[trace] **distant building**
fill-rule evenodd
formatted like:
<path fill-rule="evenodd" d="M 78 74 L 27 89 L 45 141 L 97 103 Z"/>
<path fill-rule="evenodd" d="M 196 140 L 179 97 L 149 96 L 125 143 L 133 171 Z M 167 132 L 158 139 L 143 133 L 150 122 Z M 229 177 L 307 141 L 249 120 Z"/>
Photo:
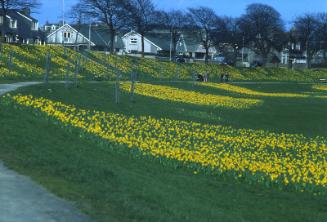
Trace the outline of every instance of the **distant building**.
<path fill-rule="evenodd" d="M 127 53 L 137 54 L 142 52 L 142 39 L 140 34 L 134 31 L 131 31 L 127 33 L 122 37 L 122 40 L 124 44 L 124 51 Z M 164 49 L 162 48 L 152 41 L 146 36 L 144 38 L 144 53 L 149 54 L 158 54 L 158 52 Z"/>
<path fill-rule="evenodd" d="M 30 44 L 41 44 L 44 40 L 43 33 L 39 30 L 39 26 L 38 22 L 35 18 L 31 17 L 29 8 L 21 11 L 15 10 L 8 10 L 6 17 L 6 24 L 4 24 L 4 13 L 0 9 L 0 31 L 1 33 L 4 25 L 5 27 L 5 42 L 9 43 Z"/>
<path fill-rule="evenodd" d="M 66 24 L 52 31 L 51 27 L 56 27 L 54 26 L 48 26 L 51 30 L 49 34 L 47 34 L 46 40 L 48 45 L 49 44 L 61 44 L 67 46 L 72 46 L 70 47 L 79 46 L 77 47 L 84 46 L 86 47 L 90 45 L 92 46 L 96 46 L 95 45 L 87 36 L 85 36 L 79 31 L 74 28 L 70 25 Z"/>
<path fill-rule="evenodd" d="M 102 25 L 92 25 L 91 27 L 88 25 L 74 25 L 72 26 L 68 24 L 58 27 L 54 24 L 49 24 L 42 29 L 47 30 L 47 44 L 51 44 L 64 45 L 68 47 L 73 47 L 86 48 L 90 47 L 93 49 L 105 51 L 109 49 L 111 44 L 110 45 L 111 38 L 110 33 L 107 27 Z M 122 52 L 124 47 L 123 41 L 119 35 L 114 36 L 114 50 L 117 52 Z"/>
<path fill-rule="evenodd" d="M 43 31 L 49 34 L 50 33 L 56 30 L 62 26 L 63 25 L 52 23 L 46 22 L 46 24 L 42 27 L 42 31 Z"/>
<path fill-rule="evenodd" d="M 170 54 L 170 50 L 174 51 L 171 41 L 171 33 L 167 30 L 154 30 L 146 33 L 144 38 L 145 42 L 144 45 L 144 51 L 146 54 L 161 55 L 166 55 L 166 56 Z M 186 33 L 181 33 L 175 49 L 177 54 L 186 56 L 190 58 L 202 60 L 206 59 L 205 58 L 205 49 L 200 41 L 197 37 L 196 33 L 184 32 Z M 127 32 L 122 38 L 124 43 L 125 48 L 124 49 L 126 53 L 132 53 L 136 54 L 141 53 L 142 50 L 141 35 L 135 31 Z M 210 47 L 209 52 L 209 56 L 212 57 L 218 52 L 214 47 Z"/>

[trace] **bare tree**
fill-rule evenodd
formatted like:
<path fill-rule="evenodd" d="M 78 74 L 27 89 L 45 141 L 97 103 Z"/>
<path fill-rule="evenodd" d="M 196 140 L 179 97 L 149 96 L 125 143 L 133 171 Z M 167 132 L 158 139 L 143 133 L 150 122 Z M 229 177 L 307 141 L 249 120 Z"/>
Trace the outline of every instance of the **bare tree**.
<path fill-rule="evenodd" d="M 124 7 L 124 0 L 80 0 L 80 5 L 84 6 L 79 9 L 86 13 L 87 16 L 97 19 L 99 22 L 103 22 L 108 27 L 110 36 L 110 52 L 113 53 L 114 51 L 114 41 L 118 31 L 119 31 L 127 25 L 127 14 Z"/>
<path fill-rule="evenodd" d="M 70 14 L 71 19 L 75 22 L 76 27 L 75 28 L 77 32 L 75 38 L 75 51 L 79 51 L 78 42 L 78 38 L 80 34 L 80 30 L 88 14 L 88 13 L 84 7 L 84 6 L 79 3 L 75 4 L 77 5 L 73 5 L 71 9 L 69 14 Z"/>
<path fill-rule="evenodd" d="M 301 45 L 304 46 L 306 53 L 307 63 L 307 67 L 310 68 L 313 55 L 317 52 L 318 48 L 317 36 L 317 32 L 319 24 L 316 15 L 312 14 L 306 14 L 304 15 L 299 17 L 295 20 L 294 24 L 295 30 L 299 33 L 299 37 L 301 42 Z"/>
<path fill-rule="evenodd" d="M 214 31 L 213 40 L 215 47 L 224 53 L 225 57 L 229 57 L 228 62 L 236 63 L 237 56 L 240 46 L 242 46 L 242 42 L 243 36 L 241 31 L 239 28 L 238 23 L 238 19 L 230 17 L 225 17 L 219 18 L 219 16 L 216 22 L 216 27 Z M 231 59 L 230 56 L 231 57 L 228 52 L 230 48 L 232 48 L 234 53 L 233 54 Z"/>
<path fill-rule="evenodd" d="M 268 55 L 272 52 L 273 49 L 277 50 L 281 50 L 283 45 L 284 25 L 280 13 L 276 11 L 273 7 L 263 4 L 252 4 L 247 7 L 246 12 L 239 20 L 239 25 L 240 29 L 244 34 L 245 41 L 252 49 L 256 53 L 262 57 L 262 63 L 265 65 L 268 59 Z"/>
<path fill-rule="evenodd" d="M 226 17 L 224 20 L 226 24 L 226 33 L 224 34 L 225 38 L 225 41 L 230 44 L 230 45 L 233 49 L 234 54 L 233 55 L 233 63 L 236 64 L 239 50 L 243 48 L 245 43 L 245 39 L 244 34 L 240 28 L 239 25 L 239 20 L 238 18 L 234 18 Z"/>
<path fill-rule="evenodd" d="M 190 8 L 189 10 L 189 14 L 188 14 L 191 19 L 191 21 L 195 26 L 195 27 L 199 29 L 199 35 L 203 48 L 204 46 L 205 52 L 205 62 L 208 63 L 209 55 L 209 51 L 212 46 L 213 46 L 214 42 L 213 40 L 216 29 L 216 25 L 218 20 L 218 17 L 212 9 L 205 7 L 201 7 L 197 8 Z"/>
<path fill-rule="evenodd" d="M 9 24 L 7 24 L 7 16 L 10 10 L 20 10 L 27 9 L 31 10 L 36 9 L 42 4 L 37 0 L 0 0 L 0 6 L 2 11 L 3 23 L 1 31 L 1 37 L 0 44 L 4 42 L 7 26 L 9 26 Z"/>
<path fill-rule="evenodd" d="M 317 40 L 319 41 L 320 47 L 318 48 L 321 48 L 323 53 L 324 63 L 325 64 L 327 64 L 327 13 L 319 13 L 317 16 L 318 23 L 317 32 Z"/>
<path fill-rule="evenodd" d="M 171 36 L 172 52 L 172 56 L 176 56 L 176 51 L 178 40 L 179 42 L 180 35 L 182 31 L 185 27 L 187 24 L 187 18 L 185 14 L 182 11 L 178 10 L 174 10 L 167 12 L 163 12 L 164 20 L 162 20 L 162 22 L 166 28 L 168 28 L 170 31 Z"/>
<path fill-rule="evenodd" d="M 155 22 L 155 17 L 159 14 L 156 14 L 156 11 L 154 6 L 152 0 L 125 0 L 125 8 L 128 12 L 130 21 L 132 22 L 132 25 L 141 36 L 142 52 L 142 57 L 144 57 L 144 48 L 145 46 L 144 41 L 145 35 L 152 27 Z"/>

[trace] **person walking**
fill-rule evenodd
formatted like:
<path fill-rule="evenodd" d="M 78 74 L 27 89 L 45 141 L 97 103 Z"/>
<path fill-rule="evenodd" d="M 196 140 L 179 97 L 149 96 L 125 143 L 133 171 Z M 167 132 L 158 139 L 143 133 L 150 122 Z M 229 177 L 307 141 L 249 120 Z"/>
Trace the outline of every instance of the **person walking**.
<path fill-rule="evenodd" d="M 220 82 L 224 82 L 224 78 L 225 74 L 223 73 L 221 73 L 220 78 Z"/>
<path fill-rule="evenodd" d="M 208 82 L 208 72 L 207 70 L 204 74 L 204 82 Z"/>

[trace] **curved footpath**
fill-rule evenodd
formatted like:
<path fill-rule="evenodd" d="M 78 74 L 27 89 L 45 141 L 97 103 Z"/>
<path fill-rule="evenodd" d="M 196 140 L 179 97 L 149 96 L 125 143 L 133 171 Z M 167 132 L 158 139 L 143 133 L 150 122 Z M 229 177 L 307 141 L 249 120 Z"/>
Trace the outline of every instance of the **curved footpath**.
<path fill-rule="evenodd" d="M 69 202 L 57 197 L 27 177 L 19 174 L 7 168 L 0 162 L 0 222 L 88 222 L 91 220 L 79 211 L 73 204 Z M 0 84 L 0 96 L 5 93 L 15 90 L 21 87 L 39 84 L 41 82 L 22 82 L 24 83 Z"/>

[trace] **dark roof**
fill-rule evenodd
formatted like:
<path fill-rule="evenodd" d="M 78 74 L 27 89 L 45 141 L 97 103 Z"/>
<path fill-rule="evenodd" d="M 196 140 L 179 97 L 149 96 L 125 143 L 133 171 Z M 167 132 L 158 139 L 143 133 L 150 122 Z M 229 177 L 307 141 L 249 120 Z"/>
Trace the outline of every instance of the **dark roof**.
<path fill-rule="evenodd" d="M 27 14 L 23 11 L 16 11 L 18 12 L 24 16 L 30 19 L 35 22 L 37 22 L 39 21 L 31 16 L 32 15 Z"/>
<path fill-rule="evenodd" d="M 105 26 L 101 26 L 103 25 L 99 26 L 91 26 L 91 41 L 97 46 L 104 47 L 108 47 L 111 39 L 111 35 L 108 28 Z M 87 25 L 73 25 L 75 26 L 71 26 L 74 28 L 83 35 L 87 38 L 89 38 L 89 26 Z M 120 33 L 119 35 L 118 33 L 117 38 L 115 38 L 114 46 L 116 48 L 120 48 L 120 49 L 124 48 L 124 46 Z"/>
<path fill-rule="evenodd" d="M 198 48 L 201 43 L 199 39 L 198 33 L 196 32 L 184 32 L 182 35 L 181 41 L 182 40 L 184 40 L 187 48 L 188 53 L 189 52 L 196 52 Z"/>
<path fill-rule="evenodd" d="M 179 38 L 180 42 L 178 42 L 177 47 L 177 51 L 181 51 L 182 52 L 186 51 L 184 44 L 178 44 L 183 42 L 184 41 L 188 52 L 193 52 L 197 51 L 198 48 L 201 43 L 198 34 L 198 32 L 194 31 L 192 31 L 184 30 L 181 34 Z M 150 32 L 149 32 L 144 36 L 165 51 L 169 51 L 170 49 L 171 37 L 169 30 L 154 30 Z"/>
<path fill-rule="evenodd" d="M 146 34 L 145 33 L 145 38 L 146 38 L 161 48 L 165 51 L 169 51 L 170 49 L 171 38 L 171 34 L 169 33 L 156 33 L 150 32 Z"/>

